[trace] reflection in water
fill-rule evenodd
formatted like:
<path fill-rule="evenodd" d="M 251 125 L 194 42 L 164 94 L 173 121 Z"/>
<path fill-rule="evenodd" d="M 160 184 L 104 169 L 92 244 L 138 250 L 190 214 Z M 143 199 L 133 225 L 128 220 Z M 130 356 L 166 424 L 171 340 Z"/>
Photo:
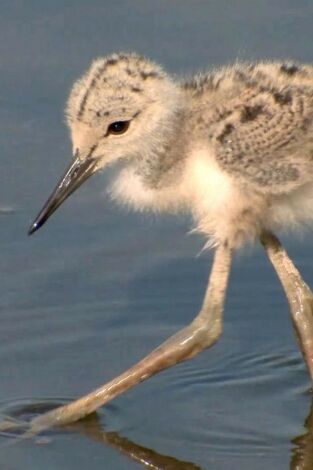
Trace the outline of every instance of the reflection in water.
<path fill-rule="evenodd" d="M 312 400 L 309 414 L 306 419 L 304 425 L 307 431 L 305 434 L 299 436 L 294 438 L 291 442 L 296 445 L 293 449 L 292 454 L 290 465 L 290 470 L 313 470 L 313 400 Z"/>
<path fill-rule="evenodd" d="M 116 432 L 105 432 L 102 427 L 98 415 L 94 413 L 85 419 L 67 427 L 67 428 L 83 434 L 92 439 L 107 445 L 118 450 L 118 451 L 132 460 L 142 465 L 146 468 L 157 470 L 200 470 L 202 468 L 190 462 L 184 462 L 170 456 L 162 455 L 153 450 L 137 444 L 121 436 Z"/>
<path fill-rule="evenodd" d="M 35 443 L 44 443 L 48 444 L 54 435 L 60 436 L 63 432 L 73 432 L 81 434 L 93 440 L 109 446 L 113 448 L 133 461 L 140 464 L 144 467 L 156 470 L 202 470 L 201 467 L 191 462 L 182 461 L 170 456 L 160 454 L 154 450 L 142 446 L 126 438 L 121 436 L 116 432 L 105 432 L 101 418 L 96 412 L 75 423 L 60 428 L 56 428 L 45 431 L 44 435 L 40 434 L 43 438 L 33 433 L 27 434 L 28 425 L 31 419 L 61 404 L 61 402 L 53 402 L 50 400 L 44 400 L 37 403 L 30 400 L 24 402 L 17 402 L 6 407 L 6 411 L 10 410 L 8 415 L 4 413 L 5 407 L 0 412 L 2 419 L 0 426 L 0 435 L 7 437 L 15 438 L 7 445 L 15 445 L 22 440 L 30 438 L 34 438 Z M 296 437 L 291 442 L 295 445 L 292 451 L 290 466 L 290 470 L 313 470 L 313 398 L 311 404 L 310 411 L 304 423 L 306 429 L 306 433 Z"/>
<path fill-rule="evenodd" d="M 145 467 L 157 470 L 201 470 L 201 467 L 189 462 L 180 461 L 172 457 L 162 455 L 151 449 L 146 448 L 135 443 L 121 436 L 115 432 L 105 432 L 102 427 L 101 423 L 97 414 L 93 414 L 88 418 L 66 428 L 83 434 L 92 439 L 115 448 L 121 453 Z M 309 413 L 305 421 L 304 426 L 308 432 L 292 439 L 292 443 L 296 445 L 293 449 L 290 464 L 290 470 L 313 470 L 313 401 L 312 399 Z"/>
<path fill-rule="evenodd" d="M 1 446 L 2 448 L 8 446 L 17 445 L 20 441 L 25 439 L 34 438 L 34 442 L 40 444 L 49 444 L 54 435 L 60 436 L 62 433 L 69 432 L 79 433 L 98 442 L 108 445 L 146 468 L 157 470 L 201 470 L 201 467 L 189 462 L 184 462 L 170 456 L 162 455 L 151 449 L 146 448 L 135 443 L 120 435 L 116 432 L 106 432 L 103 428 L 99 414 L 94 413 L 88 416 L 84 419 L 70 425 L 57 428 L 52 428 L 42 433 L 37 433 L 29 432 L 29 424 L 31 419 L 63 404 L 65 401 L 47 399 L 36 402 L 32 400 L 23 400 L 7 404 L 0 409 L 0 415 L 2 419 L 0 423 L 0 435 L 14 439 Z"/>

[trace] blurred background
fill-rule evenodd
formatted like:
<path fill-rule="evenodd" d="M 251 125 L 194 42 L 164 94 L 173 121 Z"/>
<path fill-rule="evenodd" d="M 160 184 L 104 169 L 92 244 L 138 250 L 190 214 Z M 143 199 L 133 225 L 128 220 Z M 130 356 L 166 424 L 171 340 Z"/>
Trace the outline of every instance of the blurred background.
<path fill-rule="evenodd" d="M 0 230 L 0 412 L 5 413 L 13 406 L 43 400 L 72 399 L 98 386 L 124 370 L 193 318 L 200 306 L 211 263 L 211 252 L 197 257 L 203 244 L 201 237 L 187 235 L 191 225 L 188 219 L 134 214 L 115 206 L 105 194 L 109 174 L 96 175 L 66 202 L 41 231 L 29 239 L 27 229 L 71 159 L 71 145 L 64 121 L 64 104 L 73 82 L 87 67 L 92 59 L 116 51 L 136 51 L 162 64 L 171 73 L 183 76 L 238 60 L 287 59 L 312 62 L 313 22 L 313 3 L 308 0 L 238 0 L 234 2 L 223 0 L 121 0 L 117 2 L 110 0 L 0 0 L 0 139 L 1 145 Z M 311 405 L 310 382 L 293 334 L 287 304 L 272 269 L 260 248 L 254 247 L 236 256 L 225 312 L 225 331 L 218 344 L 195 359 L 162 373 L 118 398 L 104 408 L 92 431 L 55 433 L 46 445 L 36 445 L 36 441 L 25 441 L 10 447 L 4 447 L 9 440 L 3 436 L 0 441 L 0 467 L 7 470 L 102 469 L 118 470 L 146 468 L 167 469 L 312 469 L 310 417 L 304 426 Z M 313 284 L 312 237 L 311 233 L 300 239 L 281 237 L 309 283 Z"/>

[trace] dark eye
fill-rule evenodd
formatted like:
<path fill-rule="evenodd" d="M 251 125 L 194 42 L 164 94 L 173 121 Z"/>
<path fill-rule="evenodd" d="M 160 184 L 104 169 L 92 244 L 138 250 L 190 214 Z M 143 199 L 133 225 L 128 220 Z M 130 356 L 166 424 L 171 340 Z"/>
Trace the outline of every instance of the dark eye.
<path fill-rule="evenodd" d="M 117 135 L 118 134 L 122 134 L 127 131 L 128 127 L 129 127 L 130 121 L 116 121 L 118 122 L 111 123 L 108 128 L 108 134 L 113 134 Z"/>

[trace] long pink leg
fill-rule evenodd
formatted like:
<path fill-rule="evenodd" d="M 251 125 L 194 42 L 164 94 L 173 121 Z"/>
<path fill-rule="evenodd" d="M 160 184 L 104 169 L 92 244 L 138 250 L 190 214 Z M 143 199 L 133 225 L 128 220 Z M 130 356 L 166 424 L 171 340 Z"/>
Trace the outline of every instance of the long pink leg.
<path fill-rule="evenodd" d="M 261 241 L 274 268 L 280 280 L 286 295 L 289 304 L 294 327 L 302 353 L 309 371 L 311 379 L 313 380 L 313 296 L 312 292 L 308 286 L 303 280 L 299 272 L 289 257 L 287 253 L 276 236 L 268 232 L 264 232 L 261 236 Z"/>
<path fill-rule="evenodd" d="M 201 310 L 192 323 L 171 337 L 139 362 L 119 376 L 97 389 L 67 405 L 57 408 L 33 419 L 30 424 L 28 435 L 32 435 L 52 426 L 63 425 L 76 421 L 93 412 L 98 408 L 135 385 L 147 379 L 151 376 L 177 363 L 191 358 L 206 348 L 211 346 L 216 342 L 222 331 L 224 302 L 231 265 L 232 251 L 226 242 L 216 249 L 211 274 Z"/>

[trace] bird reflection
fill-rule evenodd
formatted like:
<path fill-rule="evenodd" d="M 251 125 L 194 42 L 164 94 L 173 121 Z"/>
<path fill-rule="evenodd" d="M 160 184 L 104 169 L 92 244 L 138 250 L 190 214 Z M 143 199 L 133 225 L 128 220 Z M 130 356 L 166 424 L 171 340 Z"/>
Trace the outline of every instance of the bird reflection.
<path fill-rule="evenodd" d="M 45 400 L 38 401 L 26 400 L 23 402 L 16 402 L 6 406 L 6 409 L 0 410 L 0 436 L 10 439 L 1 444 L 0 448 L 12 447 L 27 439 L 32 439 L 35 444 L 49 444 L 54 436 L 61 436 L 65 433 L 78 433 L 100 443 L 113 448 L 133 461 L 140 464 L 145 468 L 156 470 L 202 470 L 202 468 L 191 462 L 182 461 L 170 456 L 163 455 L 153 450 L 137 444 L 126 438 L 121 436 L 116 432 L 108 432 L 104 430 L 103 417 L 101 414 L 95 412 L 90 414 L 83 419 L 65 426 L 55 427 L 44 432 L 33 432 L 30 422 L 34 416 L 39 416 L 60 405 L 61 401 Z"/>
<path fill-rule="evenodd" d="M 191 462 L 182 461 L 170 456 L 160 454 L 152 449 L 142 446 L 126 438 L 121 436 L 116 432 L 105 432 L 98 415 L 95 413 L 82 420 L 66 427 L 66 428 L 84 435 L 91 439 L 109 446 L 115 449 L 120 453 L 126 456 L 133 461 L 140 464 L 145 468 L 156 470 L 203 470 L 201 467 Z"/>
<path fill-rule="evenodd" d="M 28 439 L 34 439 L 34 443 L 45 444 L 49 444 L 53 435 L 71 432 L 80 434 L 112 448 L 145 468 L 156 470 L 202 470 L 204 469 L 194 463 L 180 460 L 170 456 L 161 454 L 154 450 L 143 446 L 132 441 L 116 432 L 109 432 L 105 431 L 102 417 L 98 413 L 94 413 L 77 422 L 58 428 L 50 429 L 47 434 L 36 433 L 32 432 L 29 424 L 29 420 L 23 420 L 23 412 L 43 413 L 50 409 L 51 405 L 46 403 L 38 407 L 39 406 L 34 404 L 18 408 L 18 412 L 7 415 L 1 413 L 2 419 L 0 423 L 0 436 L 15 438 L 0 447 L 0 448 L 18 444 L 21 440 Z M 309 413 L 303 425 L 305 429 L 304 433 L 291 439 L 293 446 L 290 459 L 290 470 L 313 470 L 313 399 L 312 397 Z M 52 407 L 56 407 L 55 402 Z"/>
<path fill-rule="evenodd" d="M 152 449 L 146 448 L 126 438 L 121 436 L 116 432 L 105 432 L 98 415 L 95 413 L 88 417 L 72 425 L 66 426 L 69 430 L 80 433 L 94 440 L 109 446 L 115 449 L 132 460 L 140 464 L 145 468 L 157 470 L 203 470 L 201 467 L 191 462 L 182 461 L 170 456 L 163 455 Z M 304 423 L 305 432 L 291 440 L 293 446 L 290 461 L 290 470 L 313 470 L 313 398 L 311 402 L 309 413 Z"/>
<path fill-rule="evenodd" d="M 309 413 L 304 423 L 305 433 L 301 435 L 294 438 L 291 442 L 295 445 L 292 450 L 292 454 L 290 464 L 290 470 L 313 470 L 313 399 L 312 399 Z"/>

